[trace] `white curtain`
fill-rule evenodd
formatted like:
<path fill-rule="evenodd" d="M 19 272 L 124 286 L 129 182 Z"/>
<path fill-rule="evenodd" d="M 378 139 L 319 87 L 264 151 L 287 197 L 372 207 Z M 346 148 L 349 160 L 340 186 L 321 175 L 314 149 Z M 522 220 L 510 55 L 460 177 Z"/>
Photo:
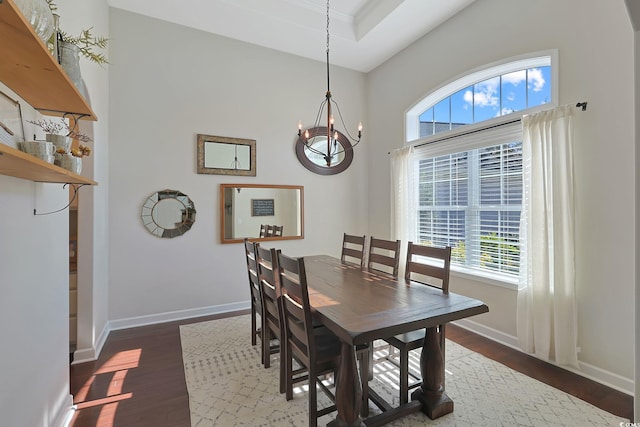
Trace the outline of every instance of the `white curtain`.
<path fill-rule="evenodd" d="M 416 187 L 414 183 L 413 146 L 408 146 L 391 152 L 391 213 L 392 239 L 401 239 L 401 252 L 400 259 L 404 260 L 404 255 L 408 241 L 415 241 L 416 217 L 417 210 L 416 201 Z M 399 277 L 404 276 L 404 262 L 401 260 L 400 265 Z"/>
<path fill-rule="evenodd" d="M 517 332 L 521 347 L 526 351 L 546 360 L 560 364 L 578 367 L 577 354 L 577 337 L 574 246 L 574 185 L 572 135 L 572 119 L 574 107 L 566 106 L 523 117 L 523 201 L 521 220 L 521 288 L 518 294 L 517 321 Z"/>

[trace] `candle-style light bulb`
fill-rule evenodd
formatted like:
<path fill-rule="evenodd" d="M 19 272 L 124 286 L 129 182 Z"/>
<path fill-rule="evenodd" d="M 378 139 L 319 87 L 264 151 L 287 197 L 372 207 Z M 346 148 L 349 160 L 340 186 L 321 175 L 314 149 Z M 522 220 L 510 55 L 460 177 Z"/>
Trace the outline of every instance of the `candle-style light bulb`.
<path fill-rule="evenodd" d="M 302 124 L 301 120 L 299 120 L 298 125 L 298 136 L 301 136 L 302 128 Z"/>
<path fill-rule="evenodd" d="M 309 138 L 309 132 L 307 129 L 304 134 L 305 135 L 305 139 L 308 140 Z"/>

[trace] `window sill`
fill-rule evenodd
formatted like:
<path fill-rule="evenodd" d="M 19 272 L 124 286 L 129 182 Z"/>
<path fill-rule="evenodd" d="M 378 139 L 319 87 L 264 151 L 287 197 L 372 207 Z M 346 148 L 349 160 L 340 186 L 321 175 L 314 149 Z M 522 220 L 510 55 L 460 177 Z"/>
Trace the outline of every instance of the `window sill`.
<path fill-rule="evenodd" d="M 519 288 L 519 279 L 510 279 L 500 275 L 487 273 L 452 265 L 451 268 L 451 275 L 469 280 L 480 282 L 517 291 Z"/>

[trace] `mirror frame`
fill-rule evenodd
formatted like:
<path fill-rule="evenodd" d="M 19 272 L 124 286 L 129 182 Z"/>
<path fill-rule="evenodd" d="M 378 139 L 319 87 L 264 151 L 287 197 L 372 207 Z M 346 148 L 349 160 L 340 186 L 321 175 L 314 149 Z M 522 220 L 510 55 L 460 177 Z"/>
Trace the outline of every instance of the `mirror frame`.
<path fill-rule="evenodd" d="M 225 238 L 225 202 L 224 197 L 226 188 L 266 188 L 287 189 L 300 190 L 300 222 L 301 234 L 294 236 L 258 237 L 250 237 L 249 241 L 265 241 L 288 240 L 295 240 L 304 239 L 304 186 L 288 185 L 249 184 L 220 184 L 219 206 L 220 242 L 224 244 L 231 243 L 240 243 L 244 242 L 244 238 L 235 238 L 231 239 Z"/>
<path fill-rule="evenodd" d="M 195 205 L 192 199 L 187 195 L 178 190 L 164 189 L 153 193 L 146 198 L 141 209 L 141 217 L 144 227 L 153 235 L 160 238 L 171 238 L 183 235 L 190 230 L 195 222 L 196 217 L 196 213 Z M 166 228 L 160 225 L 153 216 L 153 212 L 161 201 L 169 199 L 177 200 L 184 207 L 183 212 L 183 219 L 181 224 L 173 228 Z M 179 197 L 186 197 L 187 204 L 180 200 Z M 163 232 L 160 234 L 155 233 L 159 230 Z"/>
<path fill-rule="evenodd" d="M 197 134 L 197 174 L 204 174 L 229 175 L 240 176 L 256 176 L 256 140 L 208 135 L 201 134 Z M 242 170 L 227 168 L 214 168 L 205 166 L 205 146 L 206 142 L 236 145 L 249 146 L 250 150 L 250 170 Z"/>
<path fill-rule="evenodd" d="M 297 137 L 295 149 L 297 158 L 303 166 L 312 172 L 322 175 L 332 175 L 341 173 L 349 167 L 353 160 L 353 148 L 349 139 L 345 135 L 338 131 L 334 131 L 338 133 L 338 143 L 344 148 L 344 159 L 339 163 L 333 166 L 328 167 L 319 165 L 311 161 L 307 156 L 305 150 L 305 144 L 302 139 L 302 137 Z M 306 130 L 309 134 L 309 139 L 327 135 L 327 127 L 314 127 Z"/>

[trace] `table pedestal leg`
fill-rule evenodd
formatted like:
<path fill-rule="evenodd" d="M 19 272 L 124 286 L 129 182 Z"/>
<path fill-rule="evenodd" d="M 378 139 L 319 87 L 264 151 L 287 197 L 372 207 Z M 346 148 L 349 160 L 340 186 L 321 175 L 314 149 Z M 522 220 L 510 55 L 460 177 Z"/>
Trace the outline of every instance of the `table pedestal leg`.
<path fill-rule="evenodd" d="M 337 381 L 336 392 L 336 404 L 338 414 L 336 420 L 332 421 L 328 426 L 343 427 L 359 427 L 363 425 L 360 415 L 360 409 L 362 397 L 362 392 L 356 362 L 355 346 L 343 342 L 341 350 L 341 362 Z"/>
<path fill-rule="evenodd" d="M 421 373 L 423 381 L 420 387 L 415 391 L 411 395 L 412 400 L 419 400 L 422 404 L 422 411 L 433 420 L 447 414 L 453 412 L 453 401 L 445 394 L 444 383 L 444 366 L 443 353 L 440 347 L 439 335 L 436 327 L 431 328 L 427 328 L 420 361 Z"/>

